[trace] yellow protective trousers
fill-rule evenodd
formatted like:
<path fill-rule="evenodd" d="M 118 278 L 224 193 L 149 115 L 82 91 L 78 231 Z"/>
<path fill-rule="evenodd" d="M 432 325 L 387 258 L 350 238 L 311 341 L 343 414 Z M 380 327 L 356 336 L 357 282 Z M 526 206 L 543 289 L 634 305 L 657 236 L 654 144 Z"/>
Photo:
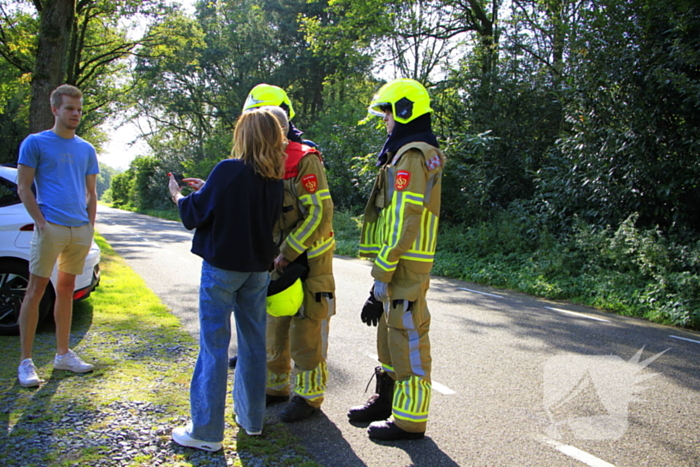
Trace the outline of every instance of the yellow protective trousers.
<path fill-rule="evenodd" d="M 327 358 L 330 318 L 335 313 L 334 284 L 332 276 L 332 267 L 333 251 L 331 250 L 321 255 L 309 258 L 309 277 L 303 282 L 304 298 L 302 307 L 296 315 L 284 317 L 267 316 L 266 338 L 267 354 L 267 382 L 266 393 L 272 395 L 289 395 L 292 387 L 290 377 L 294 375 L 293 394 L 303 397 L 311 407 L 321 407 L 327 384 L 328 374 L 326 362 Z M 292 374 L 292 359 L 294 363 L 294 370 Z"/>
<path fill-rule="evenodd" d="M 431 363 L 429 333 L 430 319 L 426 296 L 429 285 L 429 274 L 420 274 L 410 271 L 400 263 L 392 279 L 390 301 L 385 304 L 385 313 L 379 323 L 377 334 L 377 349 L 380 362 L 385 372 L 396 381 L 392 406 L 392 417 L 397 426 L 408 432 L 425 432 L 427 423 L 431 396 Z"/>

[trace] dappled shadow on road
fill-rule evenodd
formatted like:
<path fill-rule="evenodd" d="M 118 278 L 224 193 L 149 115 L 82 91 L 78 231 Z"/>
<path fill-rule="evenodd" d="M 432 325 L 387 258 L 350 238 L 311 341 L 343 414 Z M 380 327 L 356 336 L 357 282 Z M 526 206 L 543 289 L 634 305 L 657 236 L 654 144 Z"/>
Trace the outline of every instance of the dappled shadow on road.
<path fill-rule="evenodd" d="M 434 324 L 440 323 L 443 338 L 450 342 L 449 349 L 437 343 L 433 346 L 433 361 L 445 360 L 448 353 L 463 356 L 455 372 L 469 376 L 469 387 L 460 387 L 451 405 L 434 404 L 436 410 L 448 410 L 457 405 L 465 415 L 473 416 L 476 430 L 493 422 L 501 414 L 527 421 L 534 434 L 549 433 L 548 429 L 577 420 L 586 423 L 595 416 L 610 417 L 610 400 L 623 402 L 624 428 L 618 432 L 620 445 L 631 443 L 640 436 L 656 433 L 653 438 L 645 438 L 646 442 L 656 445 L 659 452 L 675 452 L 673 459 L 699 459 L 690 446 L 698 439 L 690 434 L 684 447 L 675 439 L 682 433 L 694 431 L 679 414 L 686 410 L 685 397 L 696 397 L 700 387 L 700 345 L 670 337 L 677 336 L 700 341 L 700 334 L 564 302 L 534 298 L 526 295 L 448 279 L 434 278 L 428 299 Z M 578 447 L 585 447 L 585 440 L 597 439 L 582 437 L 565 425 L 567 430 L 560 433 L 565 441 L 576 442 Z M 519 400 L 519 407 L 506 402 L 500 409 L 474 404 L 472 400 Z M 612 384 L 622 385 L 609 394 L 608 407 L 600 405 L 603 387 L 596 384 Z M 615 362 L 620 371 L 606 374 L 605 383 L 595 379 L 608 362 Z M 632 393 L 636 387 L 642 397 L 626 400 L 625 391 Z M 559 395 L 576 383 L 580 384 L 567 398 Z M 688 415 L 694 418 L 698 411 L 693 407 Z M 450 379 L 450 371 L 439 376 Z M 553 381 L 561 385 L 553 390 Z"/>
<path fill-rule="evenodd" d="M 459 325 L 459 333 L 463 335 L 496 335 L 500 332 L 507 332 L 516 337 L 512 347 L 532 351 L 524 341 L 534 339 L 543 345 L 537 348 L 542 357 L 565 352 L 594 355 L 603 354 L 619 355 L 627 360 L 643 347 L 645 357 L 670 349 L 664 356 L 649 367 L 653 370 L 660 371 L 666 376 L 687 387 L 696 390 L 700 389 L 700 374 L 696 365 L 690 363 L 700 360 L 700 345 L 673 339 L 670 335 L 684 336 L 700 341 L 700 334 L 676 328 L 652 324 L 639 319 L 621 316 L 570 303 L 539 299 L 522 294 L 437 277 L 431 284 L 431 291 L 442 291 L 440 295 L 434 294 L 428 298 L 434 320 L 448 318 Z M 441 314 L 432 310 L 439 310 L 441 304 L 455 305 L 470 310 L 458 315 Z M 462 290 L 462 287 L 492 295 L 484 295 Z M 481 319 L 485 312 L 490 315 L 488 321 Z M 691 359 L 688 355 L 697 356 Z"/>
<path fill-rule="evenodd" d="M 158 247 L 158 244 L 180 243 L 184 241 L 191 241 L 194 231 L 189 231 L 179 222 L 162 219 L 129 212 L 101 209 L 98 215 L 98 223 L 113 225 L 119 225 L 124 231 L 105 236 L 114 249 L 119 251 L 121 256 L 127 259 L 134 259 L 134 255 L 145 246 Z M 145 245 L 143 239 L 147 241 Z"/>

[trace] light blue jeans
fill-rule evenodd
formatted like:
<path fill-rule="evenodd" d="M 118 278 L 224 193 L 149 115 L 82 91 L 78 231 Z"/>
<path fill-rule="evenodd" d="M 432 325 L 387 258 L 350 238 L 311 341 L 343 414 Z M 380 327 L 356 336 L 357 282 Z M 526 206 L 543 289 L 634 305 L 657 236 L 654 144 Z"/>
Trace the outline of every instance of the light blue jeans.
<path fill-rule="evenodd" d="M 190 436 L 201 441 L 218 442 L 223 441 L 228 368 L 228 348 L 231 335 L 230 317 L 233 310 L 235 316 L 238 349 L 233 391 L 234 410 L 242 427 L 248 431 L 262 431 L 265 406 L 266 362 L 265 331 L 266 327 L 266 294 L 269 281 L 269 272 L 238 272 L 219 269 L 203 260 L 201 277 L 199 310 L 200 330 L 200 350 L 191 383 L 190 394 L 191 415 L 193 427 Z"/>

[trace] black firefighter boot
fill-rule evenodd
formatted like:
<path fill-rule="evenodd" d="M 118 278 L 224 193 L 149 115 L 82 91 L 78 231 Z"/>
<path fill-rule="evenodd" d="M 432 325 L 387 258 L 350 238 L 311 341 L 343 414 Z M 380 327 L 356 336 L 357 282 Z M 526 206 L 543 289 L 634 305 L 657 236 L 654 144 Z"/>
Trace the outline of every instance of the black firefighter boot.
<path fill-rule="evenodd" d="M 350 422 L 363 423 L 385 420 L 391 416 L 392 412 L 392 405 L 394 389 L 394 380 L 379 366 L 375 368 L 376 384 L 376 394 L 370 397 L 364 405 L 352 407 L 347 414 Z"/>
<path fill-rule="evenodd" d="M 394 421 L 391 420 L 375 421 L 369 425 L 368 432 L 369 438 L 384 441 L 392 441 L 408 439 L 409 440 L 413 440 L 422 439 L 424 436 L 424 432 L 407 432 L 396 425 Z"/>

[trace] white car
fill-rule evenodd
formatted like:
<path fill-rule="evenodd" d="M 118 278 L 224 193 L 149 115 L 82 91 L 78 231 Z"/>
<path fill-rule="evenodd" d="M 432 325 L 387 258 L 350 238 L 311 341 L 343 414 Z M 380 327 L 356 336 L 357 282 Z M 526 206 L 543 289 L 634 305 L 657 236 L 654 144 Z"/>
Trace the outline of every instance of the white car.
<path fill-rule="evenodd" d="M 0 166 L 0 335 L 14 335 L 19 333 L 18 319 L 21 303 L 26 292 L 29 276 L 28 267 L 30 256 L 30 244 L 34 227 L 33 220 L 26 210 L 17 193 L 17 170 L 14 166 Z M 76 277 L 74 300 L 86 299 L 99 283 L 100 275 L 99 265 L 100 259 L 100 248 L 93 242 L 87 257 L 82 274 Z M 54 285 L 57 281 L 58 271 L 55 267 L 40 306 L 39 315 L 39 322 L 52 313 L 55 297 Z"/>

